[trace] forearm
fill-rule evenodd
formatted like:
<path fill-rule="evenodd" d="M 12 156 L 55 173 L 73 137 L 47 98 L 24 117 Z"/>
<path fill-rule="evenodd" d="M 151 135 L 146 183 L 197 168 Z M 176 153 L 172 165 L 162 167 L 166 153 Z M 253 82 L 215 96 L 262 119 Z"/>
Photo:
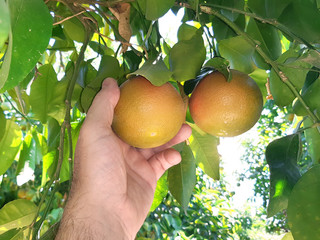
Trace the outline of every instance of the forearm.
<path fill-rule="evenodd" d="M 57 240 L 66 240 L 64 239 L 73 240 L 73 239 L 80 240 L 88 240 L 93 239 L 97 240 L 101 239 L 120 240 L 130 240 L 135 238 L 133 237 L 129 237 L 125 230 L 118 219 L 114 215 L 106 213 L 99 204 L 90 204 L 90 201 L 76 200 L 70 199 L 66 206 L 56 239 Z"/>

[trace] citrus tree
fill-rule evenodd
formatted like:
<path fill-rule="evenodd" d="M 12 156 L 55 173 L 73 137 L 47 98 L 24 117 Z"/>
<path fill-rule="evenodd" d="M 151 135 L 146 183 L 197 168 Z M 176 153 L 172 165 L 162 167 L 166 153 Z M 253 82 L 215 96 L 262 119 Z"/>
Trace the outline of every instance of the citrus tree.
<path fill-rule="evenodd" d="M 320 24 L 319 1 L 287 0 L 280 1 L 272 0 L 187 0 L 183 1 L 165 0 L 111 0 L 107 1 L 85 0 L 78 1 L 70 0 L 61 1 L 45 0 L 0 0 L 0 175 L 2 175 L 0 195 L 0 239 L 52 239 L 57 228 L 69 190 L 72 179 L 74 150 L 80 128 L 86 113 L 106 76 L 116 78 L 120 86 L 129 76 L 141 75 L 157 87 L 169 82 L 175 86 L 184 100 L 191 96 L 194 88 L 201 79 L 217 69 L 232 84 L 232 68 L 251 77 L 259 87 L 265 102 L 270 101 L 296 115 L 297 123 L 296 130 L 290 135 L 283 135 L 269 144 L 265 151 L 270 171 L 270 189 L 268 203 L 268 217 L 285 210 L 293 239 L 316 239 L 320 234 L 318 224 L 320 220 L 319 192 L 320 156 L 319 100 L 320 81 L 319 77 L 320 61 L 319 45 L 320 41 Z M 219 137 L 208 134 L 201 130 L 187 109 L 186 121 L 193 129 L 192 135 L 188 141 L 175 147 L 182 154 L 182 162 L 171 169 L 159 180 L 152 209 L 160 204 L 169 191 L 186 212 L 196 183 L 196 166 L 200 167 L 212 179 L 219 180 L 219 156 L 217 148 Z M 182 9 L 184 14 L 180 24 L 176 42 L 170 43 L 161 35 L 158 19 L 170 10 L 175 14 Z M 33 170 L 34 180 L 17 187 L 16 178 L 27 165 Z M 297 162 L 301 155 L 307 152 L 312 157 L 313 165 L 301 172 Z M 307 148 L 302 148 L 300 137 L 304 133 Z M 239 105 L 234 103 L 233 108 L 236 113 Z M 226 90 L 221 99 L 230 95 Z M 250 101 L 246 107 L 251 108 Z"/>

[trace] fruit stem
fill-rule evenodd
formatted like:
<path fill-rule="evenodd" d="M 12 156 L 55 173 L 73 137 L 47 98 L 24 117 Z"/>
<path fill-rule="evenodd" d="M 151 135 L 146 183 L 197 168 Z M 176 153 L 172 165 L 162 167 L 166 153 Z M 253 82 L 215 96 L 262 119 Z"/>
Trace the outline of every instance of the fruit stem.
<path fill-rule="evenodd" d="M 183 85 L 179 82 L 177 82 L 177 83 L 180 93 L 181 96 L 185 105 L 185 110 L 187 111 L 188 104 L 189 100 L 189 97 L 185 94 Z"/>
<path fill-rule="evenodd" d="M 320 122 L 317 116 L 313 113 L 305 102 L 299 92 L 288 78 L 279 68 L 276 62 L 269 58 L 267 54 L 266 55 L 259 44 L 247 34 L 241 30 L 238 26 L 226 17 L 218 12 L 218 11 L 206 6 L 201 5 L 203 6 L 200 6 L 201 11 L 205 12 L 205 13 L 213 15 L 217 17 L 224 22 L 230 27 L 239 35 L 243 37 L 249 44 L 253 46 L 260 55 L 275 71 L 280 78 L 287 86 L 293 93 L 298 99 L 306 110 L 314 123 Z"/>

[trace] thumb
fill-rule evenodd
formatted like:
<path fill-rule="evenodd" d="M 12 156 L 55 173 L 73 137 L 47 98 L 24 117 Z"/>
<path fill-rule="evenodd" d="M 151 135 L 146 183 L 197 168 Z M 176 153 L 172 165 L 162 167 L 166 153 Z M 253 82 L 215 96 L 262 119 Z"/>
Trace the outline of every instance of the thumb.
<path fill-rule="evenodd" d="M 149 159 L 149 163 L 153 169 L 157 180 L 163 175 L 166 170 L 175 165 L 180 163 L 181 159 L 180 153 L 177 151 L 171 148 L 164 150 L 154 155 Z"/>
<path fill-rule="evenodd" d="M 111 78 L 106 78 L 102 84 L 102 88 L 95 97 L 90 108 L 87 113 L 86 122 L 106 126 L 104 125 L 111 126 L 112 121 L 113 119 L 114 109 L 118 101 L 120 96 L 120 92 L 119 88 L 115 79 Z"/>

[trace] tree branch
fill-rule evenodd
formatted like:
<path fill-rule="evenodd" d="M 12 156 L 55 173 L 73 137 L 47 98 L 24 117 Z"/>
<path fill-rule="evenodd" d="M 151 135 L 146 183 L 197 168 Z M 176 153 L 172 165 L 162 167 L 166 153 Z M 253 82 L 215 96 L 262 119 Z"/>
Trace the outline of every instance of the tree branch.
<path fill-rule="evenodd" d="M 201 4 L 200 9 L 205 9 L 205 7 L 212 7 L 227 10 L 245 15 L 253 18 L 263 23 L 266 23 L 271 25 L 275 27 L 281 31 L 285 33 L 289 36 L 296 40 L 300 43 L 306 45 L 308 48 L 316 50 L 315 49 L 315 47 L 307 41 L 300 37 L 290 31 L 287 27 L 276 20 L 272 19 L 267 19 L 257 15 L 257 14 L 238 9 L 224 6 L 219 5 L 215 4 L 205 3 L 206 4 Z"/>
<path fill-rule="evenodd" d="M 30 227 L 34 226 L 32 237 L 33 240 L 35 240 L 37 236 L 39 230 L 41 226 L 47 215 L 54 197 L 54 193 L 57 191 L 59 184 L 59 177 L 62 164 L 64 156 L 64 149 L 65 135 L 66 129 L 68 133 L 69 151 L 69 169 L 70 175 L 69 184 L 69 188 L 72 181 L 73 165 L 73 151 L 72 140 L 70 119 L 71 103 L 73 93 L 75 84 L 79 74 L 80 65 L 84 60 L 84 55 L 90 40 L 90 28 L 88 24 L 84 24 L 86 31 L 86 35 L 85 40 L 82 46 L 74 68 L 73 74 L 68 86 L 65 103 L 66 105 L 65 117 L 61 127 L 60 136 L 59 151 L 59 155 L 57 167 L 54 175 L 48 184 L 43 194 L 39 204 L 36 216 L 33 221 Z M 45 200 L 50 188 L 55 181 L 55 184 L 51 194 L 50 198 L 43 215 L 38 222 L 36 222 L 40 212 L 41 207 Z"/>

